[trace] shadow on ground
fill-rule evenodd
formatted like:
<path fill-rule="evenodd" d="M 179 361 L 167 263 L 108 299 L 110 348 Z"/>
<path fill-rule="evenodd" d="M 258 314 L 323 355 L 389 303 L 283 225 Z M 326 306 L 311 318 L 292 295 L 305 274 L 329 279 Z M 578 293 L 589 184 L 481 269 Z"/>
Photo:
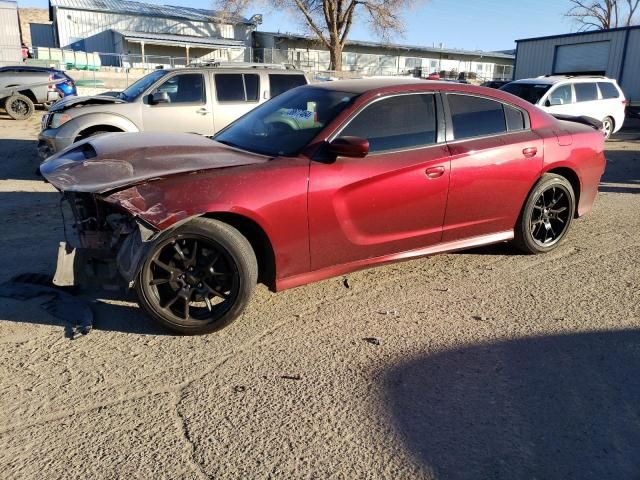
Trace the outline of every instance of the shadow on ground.
<path fill-rule="evenodd" d="M 37 148 L 37 140 L 0 139 L 0 159 L 3 165 L 0 165 L 0 180 L 14 179 L 15 180 L 32 180 L 41 178 L 35 173 L 40 163 Z M 29 159 L 20 163 L 14 162 L 14 158 Z"/>
<path fill-rule="evenodd" d="M 127 305 L 131 302 L 135 302 L 134 295 L 117 294 L 93 291 L 88 291 L 78 297 L 81 301 L 85 301 L 91 308 L 94 318 L 93 328 L 96 330 L 117 332 L 142 335 L 169 335 L 169 333 L 158 326 L 139 307 Z M 37 298 L 30 300 L 22 301 L 4 298 L 0 298 L 0 318 L 4 321 L 17 322 L 26 324 L 47 325 L 59 326 L 62 336 L 69 327 L 74 327 L 71 323 L 47 314 L 43 309 L 41 315 L 33 315 L 33 308 L 19 308 L 26 302 L 31 306 L 38 306 L 44 298 Z M 112 303 L 105 303 L 108 299 Z"/>
<path fill-rule="evenodd" d="M 640 478 L 640 348 L 640 330 L 626 330 L 524 339 L 462 348 L 416 359 L 387 371 L 385 379 L 385 403 L 390 408 L 397 428 L 418 461 L 436 473 L 436 478 L 457 479 L 569 479 L 607 479 Z"/>
<path fill-rule="evenodd" d="M 601 180 L 599 191 L 613 193 L 640 193 L 640 142 L 637 150 L 609 150 L 606 152 L 607 164 L 605 172 Z"/>

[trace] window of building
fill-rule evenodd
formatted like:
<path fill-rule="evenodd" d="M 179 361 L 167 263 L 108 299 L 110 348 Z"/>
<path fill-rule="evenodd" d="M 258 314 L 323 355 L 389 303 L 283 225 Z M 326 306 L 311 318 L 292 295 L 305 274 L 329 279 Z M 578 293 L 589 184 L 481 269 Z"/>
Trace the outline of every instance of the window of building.
<path fill-rule="evenodd" d="M 370 153 L 393 150 L 409 149 L 436 143 L 436 121 L 435 98 L 430 94 L 412 94 L 395 96 L 377 101 L 368 106 L 355 117 L 339 135 L 344 136 L 354 136 L 368 139 Z"/>

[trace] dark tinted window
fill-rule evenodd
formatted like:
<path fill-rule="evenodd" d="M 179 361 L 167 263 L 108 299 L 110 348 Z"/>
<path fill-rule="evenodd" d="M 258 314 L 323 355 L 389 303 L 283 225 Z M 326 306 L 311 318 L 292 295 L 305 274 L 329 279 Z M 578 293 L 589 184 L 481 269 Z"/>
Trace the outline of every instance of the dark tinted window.
<path fill-rule="evenodd" d="M 245 94 L 242 74 L 216 74 L 215 79 L 216 93 L 218 101 L 222 102 L 229 101 L 245 101 Z"/>
<path fill-rule="evenodd" d="M 247 101 L 258 101 L 260 96 L 259 89 L 260 89 L 259 82 L 259 75 L 255 74 L 245 74 L 244 77 L 246 92 L 246 97 Z"/>
<path fill-rule="evenodd" d="M 286 91 L 302 85 L 307 84 L 304 75 L 300 74 L 293 75 L 289 74 L 269 74 L 270 92 L 272 98 Z"/>
<path fill-rule="evenodd" d="M 598 82 L 597 84 L 600 90 L 603 99 L 610 99 L 619 98 L 620 96 L 618 89 L 610 82 Z"/>
<path fill-rule="evenodd" d="M 450 108 L 455 139 L 460 139 L 502 133 L 506 131 L 505 116 L 501 103 L 483 98 L 456 94 L 447 95 Z"/>
<path fill-rule="evenodd" d="M 436 142 L 436 132 L 435 97 L 430 94 L 396 96 L 377 101 L 367 107 L 355 117 L 341 133 L 340 136 L 353 136 L 367 138 L 370 144 L 370 152 L 411 148 L 432 144 Z"/>
<path fill-rule="evenodd" d="M 552 85 L 548 84 L 514 83 L 512 82 L 500 88 L 502 90 L 517 96 L 533 104 L 537 104 L 544 94 L 548 91 L 551 86 Z"/>
<path fill-rule="evenodd" d="M 202 74 L 180 74 L 171 78 L 159 86 L 153 93 L 162 92 L 166 92 L 169 96 L 171 104 L 190 103 L 205 103 L 206 99 L 204 82 L 204 78 Z"/>
<path fill-rule="evenodd" d="M 598 92 L 597 88 L 596 83 L 575 83 L 574 87 L 576 98 L 576 102 L 581 102 L 597 100 L 598 98 Z"/>
<path fill-rule="evenodd" d="M 503 105 L 505 116 L 507 128 L 508 131 L 516 131 L 525 129 L 525 121 L 523 112 L 516 108 L 505 105 Z"/>

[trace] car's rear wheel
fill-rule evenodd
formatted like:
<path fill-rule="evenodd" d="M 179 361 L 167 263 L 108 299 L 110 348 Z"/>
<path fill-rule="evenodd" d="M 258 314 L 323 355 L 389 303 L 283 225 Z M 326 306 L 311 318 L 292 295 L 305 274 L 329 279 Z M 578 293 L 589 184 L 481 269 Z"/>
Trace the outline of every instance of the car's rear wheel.
<path fill-rule="evenodd" d="M 29 118 L 35 110 L 35 106 L 30 98 L 21 94 L 15 94 L 5 99 L 4 108 L 8 115 L 15 120 L 24 120 Z"/>
<path fill-rule="evenodd" d="M 603 120 L 602 125 L 602 130 L 604 134 L 605 138 L 605 140 L 609 139 L 613 133 L 615 127 L 615 123 L 613 119 L 611 117 L 607 117 Z"/>
<path fill-rule="evenodd" d="M 136 287 L 141 305 L 163 326 L 177 333 L 190 335 L 209 333 L 228 325 L 242 313 L 251 296 L 257 281 L 257 262 L 255 254 L 248 240 L 234 228 L 224 223 L 211 219 L 197 218 L 176 229 L 167 235 L 160 237 L 149 253 L 137 278 Z"/>
<path fill-rule="evenodd" d="M 547 252 L 555 248 L 565 236 L 569 229 L 575 209 L 575 194 L 571 184 L 566 178 L 555 174 L 544 174 L 530 193 L 519 217 L 516 225 L 514 243 L 518 248 L 527 253 L 534 254 Z"/>

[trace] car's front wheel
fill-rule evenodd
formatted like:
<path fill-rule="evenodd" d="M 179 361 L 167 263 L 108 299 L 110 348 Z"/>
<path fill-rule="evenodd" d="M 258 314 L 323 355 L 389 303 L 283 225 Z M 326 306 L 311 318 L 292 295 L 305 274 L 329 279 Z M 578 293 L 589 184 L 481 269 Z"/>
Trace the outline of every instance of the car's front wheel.
<path fill-rule="evenodd" d="M 571 184 L 566 178 L 555 174 L 544 174 L 532 190 L 527 199 L 516 224 L 514 243 L 518 248 L 526 253 L 534 254 L 547 252 L 555 248 L 565 236 L 569 229 L 575 209 L 575 194 Z"/>
<path fill-rule="evenodd" d="M 177 333 L 190 335 L 209 333 L 228 325 L 242 313 L 252 294 L 257 281 L 257 262 L 254 251 L 246 238 L 237 230 L 229 225 L 212 219 L 197 218 L 160 237 L 149 253 L 137 278 L 136 287 L 140 303 L 161 325 Z"/>

